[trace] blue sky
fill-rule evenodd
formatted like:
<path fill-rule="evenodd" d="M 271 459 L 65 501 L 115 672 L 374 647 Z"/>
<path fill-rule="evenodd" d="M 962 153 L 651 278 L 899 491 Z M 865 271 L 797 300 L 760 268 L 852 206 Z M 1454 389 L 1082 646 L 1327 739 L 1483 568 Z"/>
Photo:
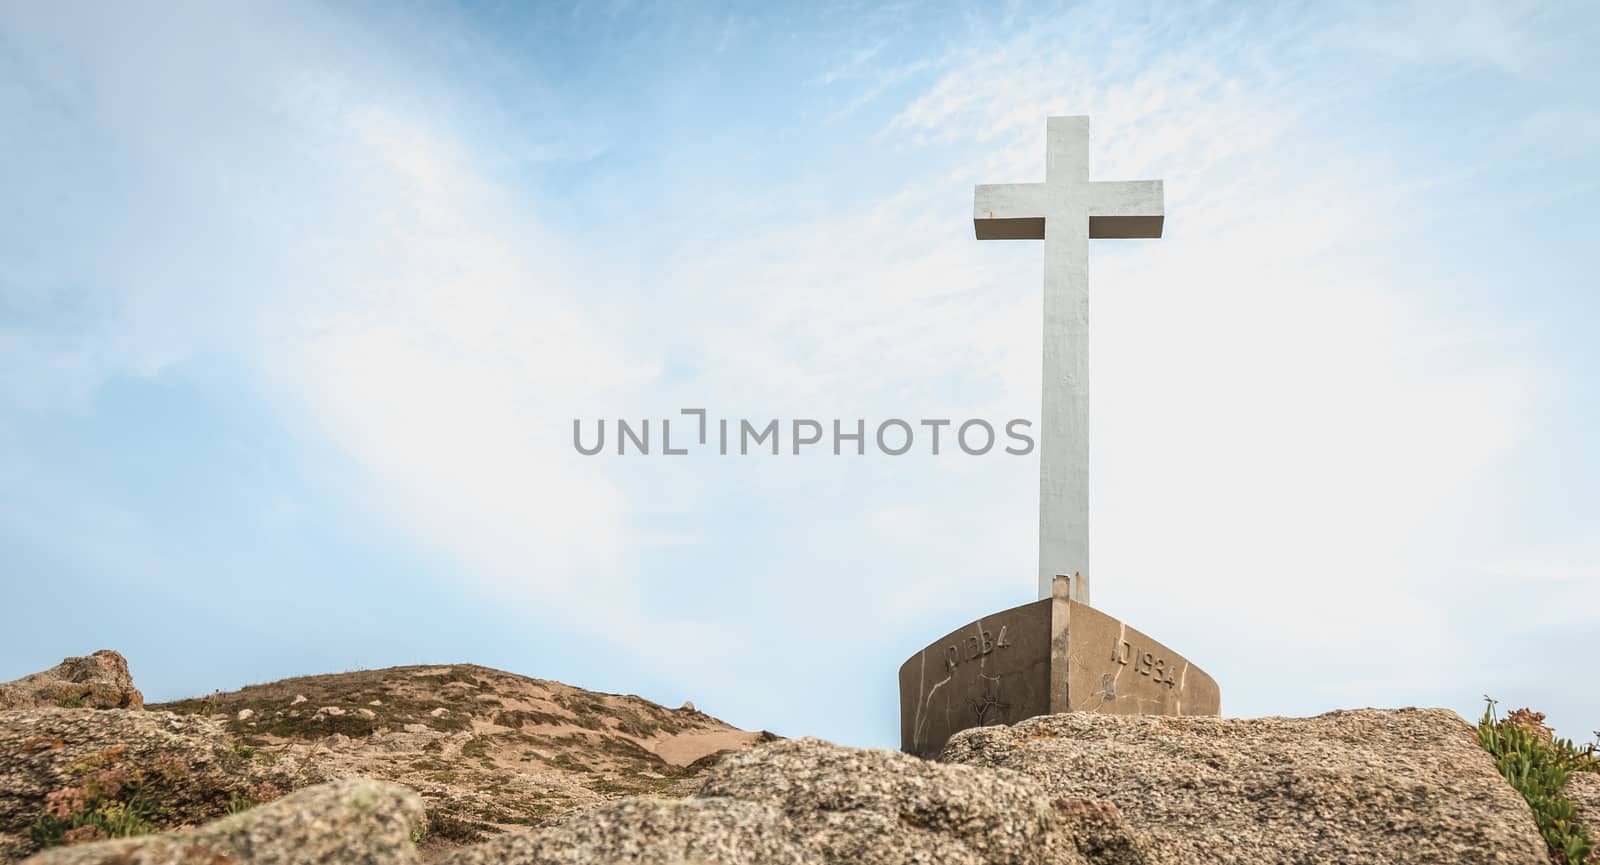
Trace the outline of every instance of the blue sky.
<path fill-rule="evenodd" d="M 1097 605 L 1182 651 L 1217 677 L 1228 715 L 1304 714 L 1352 706 L 1442 705 L 1475 715 L 1483 694 L 1545 710 L 1563 734 L 1586 740 L 1600 723 L 1592 666 L 1600 650 L 1600 343 L 1591 269 L 1600 126 L 1591 51 L 1600 17 L 1590 4 L 1120 4 L 688 6 L 684 5 L 10 4 L 0 16 L 0 568 L 6 581 L 0 679 L 106 646 L 123 650 L 151 700 L 297 675 L 405 663 L 464 661 L 701 708 L 741 726 L 883 747 L 897 742 L 895 672 L 903 658 L 955 625 L 1033 597 L 1037 458 L 987 456 L 581 457 L 570 446 L 572 418 L 663 418 L 691 406 L 728 418 L 1036 417 L 1039 405 L 1039 246 L 974 241 L 970 221 L 972 184 L 1040 179 L 1047 114 L 1091 114 L 1093 177 L 1166 180 L 1166 237 L 1093 249 L 1093 531 Z"/>

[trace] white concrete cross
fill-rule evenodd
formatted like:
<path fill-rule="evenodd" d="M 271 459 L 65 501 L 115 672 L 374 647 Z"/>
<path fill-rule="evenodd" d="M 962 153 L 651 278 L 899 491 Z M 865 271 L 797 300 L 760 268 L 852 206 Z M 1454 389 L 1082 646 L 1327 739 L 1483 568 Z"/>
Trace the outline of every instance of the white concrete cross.
<path fill-rule="evenodd" d="M 1162 181 L 1089 181 L 1089 117 L 1073 116 L 1047 119 L 1046 180 L 1042 183 L 980 185 L 975 188 L 974 221 L 977 239 L 1044 239 L 1043 380 L 1040 438 L 1040 517 L 1038 574 L 1040 598 L 1050 598 L 1055 575 L 1072 576 L 1072 600 L 1089 603 L 1089 544 L 1088 521 L 1089 469 L 1088 238 L 1160 238 L 1164 219 Z"/>

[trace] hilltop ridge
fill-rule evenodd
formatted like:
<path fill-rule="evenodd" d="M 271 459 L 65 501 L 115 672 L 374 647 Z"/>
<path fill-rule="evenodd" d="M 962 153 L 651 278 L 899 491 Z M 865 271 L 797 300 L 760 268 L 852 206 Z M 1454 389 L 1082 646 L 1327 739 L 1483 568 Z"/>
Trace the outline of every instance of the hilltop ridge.
<path fill-rule="evenodd" d="M 543 826 L 570 814 L 632 795 L 674 800 L 690 794 L 717 756 L 778 738 L 769 733 L 739 730 L 686 704 L 673 710 L 637 696 L 603 693 L 472 664 L 419 665 L 296 677 L 166 703 L 144 704 L 123 656 L 105 649 L 0 686 L 0 864 L 18 860 L 38 848 L 195 825 L 275 800 L 302 788 L 357 779 L 404 785 L 424 807 L 419 833 L 425 859 L 506 833 Z"/>
<path fill-rule="evenodd" d="M 120 654 L 100 652 L 6 685 L 10 707 L 0 711 L 0 861 L 42 865 L 660 865 L 913 865 L 1187 865 L 1197 862 L 1593 865 L 1600 820 L 1600 754 L 1554 737 L 1537 712 L 1519 710 L 1499 719 L 1491 705 L 1476 728 L 1446 709 L 1337 710 L 1310 718 L 1240 718 L 1063 713 L 957 732 L 936 759 L 742 731 L 687 706 L 673 711 L 634 696 L 603 694 L 469 664 L 402 667 L 290 679 L 140 709 Z"/>
<path fill-rule="evenodd" d="M 466 842 L 516 828 L 535 827 L 574 809 L 627 795 L 686 795 L 710 757 L 775 738 L 770 734 L 740 730 L 688 706 L 671 710 L 634 695 L 606 694 L 472 664 L 397 667 L 291 678 L 200 697 L 146 706 L 148 710 L 217 717 L 255 760 L 282 764 L 320 780 L 361 776 L 400 783 L 417 791 L 426 802 L 433 837 Z"/>

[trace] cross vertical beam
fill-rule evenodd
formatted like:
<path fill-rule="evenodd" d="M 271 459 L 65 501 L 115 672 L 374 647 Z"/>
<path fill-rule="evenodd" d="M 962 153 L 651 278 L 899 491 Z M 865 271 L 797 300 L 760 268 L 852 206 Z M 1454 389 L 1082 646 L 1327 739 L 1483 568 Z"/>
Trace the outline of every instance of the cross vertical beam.
<path fill-rule="evenodd" d="M 1085 116 L 1047 118 L 1046 181 L 1035 183 L 976 186 L 974 200 L 974 226 L 977 239 L 1039 239 L 1044 241 L 1042 386 L 1040 444 L 1038 592 L 1041 599 L 1051 598 L 1056 575 L 1072 576 L 1071 600 L 1089 603 L 1089 420 L 1088 239 L 1097 238 L 1161 237 L 1164 219 L 1162 181 L 1093 182 L 1089 180 L 1089 119 Z"/>

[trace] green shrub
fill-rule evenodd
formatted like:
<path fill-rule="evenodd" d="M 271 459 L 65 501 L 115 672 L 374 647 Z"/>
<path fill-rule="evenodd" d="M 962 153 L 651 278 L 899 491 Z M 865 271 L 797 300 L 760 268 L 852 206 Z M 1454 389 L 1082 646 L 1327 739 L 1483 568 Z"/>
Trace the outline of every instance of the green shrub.
<path fill-rule="evenodd" d="M 138 836 L 154 831 L 159 810 L 139 796 L 135 795 L 125 801 L 114 799 L 92 799 L 83 803 L 84 807 L 69 813 L 44 813 L 29 827 L 28 835 L 39 847 L 51 847 L 69 843 Z"/>
<path fill-rule="evenodd" d="M 45 795 L 43 810 L 28 828 L 27 834 L 38 846 L 43 847 L 141 835 L 155 831 L 165 814 L 157 804 L 159 787 L 177 782 L 189 769 L 174 755 L 158 757 L 142 768 L 128 764 L 126 745 L 114 745 L 101 751 L 86 755 L 63 768 L 71 782 Z"/>
<path fill-rule="evenodd" d="M 1496 717 L 1493 700 L 1489 700 L 1477 730 L 1478 743 L 1495 759 L 1498 771 L 1524 798 L 1531 808 L 1537 825 L 1554 859 L 1565 865 L 1586 865 L 1595 851 L 1594 844 L 1576 817 L 1576 806 L 1564 795 L 1567 781 L 1575 771 L 1600 771 L 1593 747 L 1579 749 L 1569 740 L 1555 737 L 1541 723 L 1543 716 L 1520 709 L 1504 720 Z"/>

